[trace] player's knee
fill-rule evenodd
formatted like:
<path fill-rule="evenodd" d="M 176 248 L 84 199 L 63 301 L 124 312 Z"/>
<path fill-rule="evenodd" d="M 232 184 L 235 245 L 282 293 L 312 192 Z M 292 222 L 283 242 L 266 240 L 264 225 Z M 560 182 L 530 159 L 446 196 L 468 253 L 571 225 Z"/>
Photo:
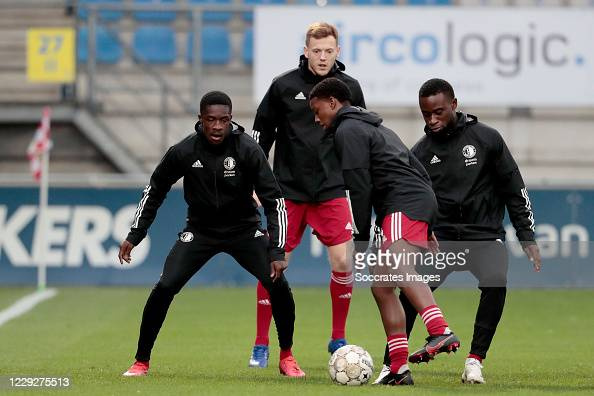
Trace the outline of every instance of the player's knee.
<path fill-rule="evenodd" d="M 332 260 L 331 264 L 332 266 L 332 270 L 336 272 L 351 272 L 352 270 L 352 264 L 350 260 L 347 260 L 346 256 L 344 257 L 336 257 Z"/>
<path fill-rule="evenodd" d="M 505 288 L 507 285 L 507 278 L 505 274 L 496 274 L 491 276 L 483 277 L 479 282 L 479 287 L 484 288 Z"/>
<path fill-rule="evenodd" d="M 279 293 L 283 293 L 290 289 L 288 282 L 284 276 L 282 276 L 274 281 L 271 279 L 261 280 L 262 285 L 269 293 L 271 295 Z"/>
<path fill-rule="evenodd" d="M 381 299 L 391 295 L 394 293 L 393 288 L 389 287 L 371 287 L 371 291 L 373 296 L 377 299 Z"/>
<path fill-rule="evenodd" d="M 481 290 L 481 294 L 486 297 L 486 296 L 490 296 L 505 300 L 507 289 L 506 287 L 487 287 L 479 285 L 479 290 Z"/>
<path fill-rule="evenodd" d="M 179 292 L 181 288 L 168 282 L 163 282 L 165 281 L 161 280 L 160 281 L 156 283 L 153 289 L 153 292 L 166 295 L 173 297 L 174 296 Z"/>
<path fill-rule="evenodd" d="M 338 254 L 331 252 L 329 255 L 329 260 L 331 265 L 332 271 L 339 272 L 352 272 L 352 261 L 347 256 L 346 247 L 344 253 L 345 254 Z"/>
<path fill-rule="evenodd" d="M 348 241 L 337 244 L 336 245 L 328 246 L 328 256 L 332 270 L 336 272 L 352 272 L 352 263 L 351 254 L 353 246 L 352 245 L 352 241 L 348 240 Z"/>

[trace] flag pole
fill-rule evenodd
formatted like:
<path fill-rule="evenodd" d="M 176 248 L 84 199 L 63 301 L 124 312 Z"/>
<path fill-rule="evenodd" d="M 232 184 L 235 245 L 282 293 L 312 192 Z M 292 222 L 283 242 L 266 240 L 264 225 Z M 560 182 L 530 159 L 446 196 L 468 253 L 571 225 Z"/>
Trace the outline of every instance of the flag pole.
<path fill-rule="evenodd" d="M 49 184 L 49 151 L 52 145 L 50 136 L 51 130 L 51 108 L 45 106 L 41 121 L 27 150 L 27 155 L 30 162 L 31 171 L 35 180 L 39 182 L 39 201 L 34 238 L 33 257 L 38 266 L 37 285 L 39 291 L 43 291 L 47 285 L 46 266 L 45 247 L 47 239 L 47 229 L 46 225 L 47 221 L 48 196 Z"/>
<path fill-rule="evenodd" d="M 37 281 L 38 291 L 44 291 L 47 285 L 46 266 L 45 257 L 42 251 L 46 243 L 46 234 L 47 230 L 46 223 L 48 200 L 49 176 L 49 150 L 45 150 L 42 155 L 41 165 L 41 175 L 39 191 L 39 206 L 37 226 L 39 231 L 37 243 L 38 248 L 36 253 L 38 265 L 38 279 Z"/>

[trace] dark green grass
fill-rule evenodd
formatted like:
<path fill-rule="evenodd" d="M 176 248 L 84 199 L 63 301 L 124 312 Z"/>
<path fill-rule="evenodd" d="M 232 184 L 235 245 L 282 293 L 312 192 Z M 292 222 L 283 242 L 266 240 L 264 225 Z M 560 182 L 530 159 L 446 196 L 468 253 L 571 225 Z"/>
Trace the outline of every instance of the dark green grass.
<path fill-rule="evenodd" d="M 388 389 L 369 386 L 350 388 L 335 386 L 329 382 L 326 365 L 329 357 L 326 351 L 330 325 L 330 307 L 327 289 L 293 288 L 298 309 L 294 350 L 296 357 L 308 376 L 306 380 L 292 380 L 279 376 L 277 369 L 278 355 L 274 332 L 271 332 L 271 366 L 263 370 L 246 368 L 254 336 L 255 316 L 255 291 L 251 289 L 185 289 L 174 301 L 153 352 L 150 376 L 143 378 L 124 378 L 120 375 L 133 361 L 142 309 L 149 292 L 149 288 L 60 288 L 58 296 L 37 306 L 34 310 L 0 327 L 0 375 L 70 376 L 73 384 L 69 391 L 46 391 L 101 395 L 160 394 L 244 394 L 272 395 L 367 394 L 403 392 L 442 394 L 506 393 L 510 394 L 571 392 L 594 393 L 594 290 L 510 290 L 505 312 L 483 372 L 488 384 L 472 386 L 460 384 L 460 375 L 469 345 L 479 292 L 474 290 L 441 290 L 435 295 L 451 326 L 461 338 L 463 345 L 460 353 L 440 356 L 429 365 L 412 367 L 416 384 L 414 389 Z M 348 325 L 348 341 L 365 347 L 372 354 L 377 372 L 381 366 L 385 339 L 377 311 L 368 289 L 356 289 Z M 0 289 L 0 305 L 6 306 L 6 299 L 22 297 L 26 289 Z M 421 345 L 425 336 L 423 326 L 418 326 L 411 340 L 411 349 Z"/>

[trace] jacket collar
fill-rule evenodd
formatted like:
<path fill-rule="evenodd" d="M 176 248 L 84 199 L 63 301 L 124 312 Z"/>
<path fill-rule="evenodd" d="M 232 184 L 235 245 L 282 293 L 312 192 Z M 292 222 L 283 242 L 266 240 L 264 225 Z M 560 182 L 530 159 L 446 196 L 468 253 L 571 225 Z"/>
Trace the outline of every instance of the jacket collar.
<path fill-rule="evenodd" d="M 438 132 L 434 132 L 426 125 L 424 129 L 424 133 L 431 138 L 442 140 L 444 140 L 456 135 L 463 131 L 466 126 L 475 124 L 478 122 L 478 118 L 473 115 L 460 112 L 456 112 L 457 120 L 454 126 L 450 127 Z"/>
<path fill-rule="evenodd" d="M 245 132 L 245 128 L 233 121 L 231 121 L 230 132 L 221 144 L 217 145 L 213 145 L 209 143 L 204 135 L 203 131 L 203 127 L 200 121 L 196 122 L 194 127 L 196 134 L 198 138 L 196 143 L 201 142 L 202 146 L 210 150 L 214 151 L 218 151 L 222 150 L 229 145 L 231 140 L 236 136 L 240 135 Z"/>
<path fill-rule="evenodd" d="M 306 57 L 302 54 L 299 59 L 299 64 L 298 68 L 305 81 L 308 82 L 317 83 L 325 78 L 330 77 L 334 75 L 338 72 L 341 72 L 345 70 L 345 65 L 337 60 L 327 75 L 323 76 L 319 76 L 312 73 L 308 66 L 308 61 Z"/>

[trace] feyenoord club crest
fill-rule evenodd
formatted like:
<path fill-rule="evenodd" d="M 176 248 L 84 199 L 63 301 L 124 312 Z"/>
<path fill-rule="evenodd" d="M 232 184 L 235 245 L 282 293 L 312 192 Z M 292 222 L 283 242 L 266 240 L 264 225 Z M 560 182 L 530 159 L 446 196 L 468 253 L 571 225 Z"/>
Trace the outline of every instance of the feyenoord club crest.
<path fill-rule="evenodd" d="M 462 152 L 463 156 L 469 159 L 474 157 L 476 154 L 476 148 L 472 145 L 467 145 L 463 147 Z"/>
<path fill-rule="evenodd" d="M 232 170 L 235 168 L 236 162 L 233 157 L 226 157 L 223 164 L 226 170 Z"/>
<path fill-rule="evenodd" d="M 477 152 L 476 148 L 472 145 L 465 145 L 462 150 L 462 154 L 466 159 L 464 160 L 465 164 L 465 166 L 477 165 L 478 161 L 479 160 L 475 157 L 477 153 Z"/>
<path fill-rule="evenodd" d="M 193 233 L 191 232 L 185 232 L 181 233 L 179 238 L 181 242 L 191 242 L 194 238 Z"/>

